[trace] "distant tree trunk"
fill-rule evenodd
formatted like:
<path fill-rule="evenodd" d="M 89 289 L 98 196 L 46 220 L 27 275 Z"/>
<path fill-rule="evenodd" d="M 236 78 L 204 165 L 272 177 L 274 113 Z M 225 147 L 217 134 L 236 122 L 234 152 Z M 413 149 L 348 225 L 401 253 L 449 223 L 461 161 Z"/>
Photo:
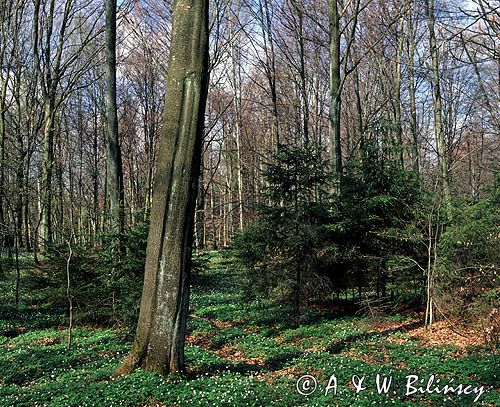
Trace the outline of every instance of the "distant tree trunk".
<path fill-rule="evenodd" d="M 25 171 L 23 191 L 24 197 L 24 208 L 23 215 L 24 237 L 26 244 L 26 251 L 30 251 L 32 248 L 30 224 L 30 194 L 29 196 L 30 188 L 29 184 L 30 174 L 31 157 L 32 149 L 32 138 L 33 130 L 30 122 L 28 134 L 26 150 L 27 152 L 26 156 Z"/>
<path fill-rule="evenodd" d="M 11 0 L 3 0 L 0 6 L 0 245 L 10 245 L 9 241 L 13 238 L 7 227 L 7 223 L 8 217 L 6 212 L 8 203 L 6 196 L 6 181 L 9 182 L 7 174 L 8 165 L 6 165 L 6 161 L 7 123 L 8 100 L 11 93 L 9 83 L 16 83 L 14 79 L 11 75 L 13 68 L 21 64 L 16 60 L 18 53 L 17 48 L 18 26 L 17 22 L 20 9 L 20 5 Z M 19 68 L 16 68 L 15 75 L 19 72 Z M 3 269 L 0 263 L 0 272 Z"/>
<path fill-rule="evenodd" d="M 241 126 L 242 122 L 241 109 L 241 51 L 239 47 L 239 37 L 235 26 L 231 26 L 231 36 L 236 39 L 232 41 L 231 52 L 231 66 L 230 79 L 233 90 L 233 103 L 232 103 L 234 119 L 233 126 L 236 148 L 236 174 L 238 203 L 238 226 L 240 231 L 243 230 L 244 221 L 243 200 L 243 187 L 242 164 L 242 135 Z M 239 13 L 241 5 L 238 1 L 238 8 L 237 12 Z"/>
<path fill-rule="evenodd" d="M 208 79 L 208 0 L 177 0 L 174 5 L 171 55 L 167 77 L 167 88 L 163 132 L 159 147 L 158 161 L 154 185 L 150 227 L 147 248 L 144 285 L 136 336 L 132 349 L 116 373 L 120 374 L 127 373 L 139 367 L 160 373 L 178 372 L 184 370 L 184 343 L 189 297 L 189 282 L 195 206 L 200 167 L 203 128 Z"/>
<path fill-rule="evenodd" d="M 0 72 L 1 85 L 0 104 L 0 241 L 4 246 L 7 232 L 5 221 L 5 215 L 4 211 L 5 199 L 5 146 L 6 138 L 5 113 L 6 109 L 5 105 L 7 93 L 7 79 L 3 79 L 3 72 Z M 0 265 L 0 271 L 1 269 L 1 263 Z"/>
<path fill-rule="evenodd" d="M 401 168 L 404 168 L 404 151 L 403 134 L 401 106 L 402 106 L 401 97 L 402 68 L 403 41 L 404 37 L 402 32 L 403 26 L 403 19 L 401 18 L 398 31 L 398 44 L 396 56 L 396 68 L 394 85 L 395 89 L 395 98 L 394 102 L 395 116 L 395 125 L 397 149 L 397 157 Z"/>
<path fill-rule="evenodd" d="M 42 209 L 40 229 L 40 235 L 42 248 L 45 250 L 50 243 L 52 243 L 53 238 L 52 229 L 52 181 L 54 158 L 54 127 L 55 103 L 54 97 L 50 96 L 45 97 L 44 104 L 44 169 L 42 187 L 43 194 L 42 201 Z"/>
<path fill-rule="evenodd" d="M 56 224 L 55 222 L 56 231 L 55 235 L 56 237 L 56 241 L 60 242 L 63 240 L 64 228 L 64 188 L 63 181 L 64 169 L 64 165 L 61 160 L 57 160 L 55 167 L 55 178 L 57 187 L 57 191 L 55 208 Z M 62 152 L 61 138 L 59 134 L 56 143 L 56 156 L 60 157 L 63 153 Z"/>
<path fill-rule="evenodd" d="M 446 143 L 443 129 L 442 110 L 442 101 L 440 87 L 439 64 L 437 44 L 435 34 L 434 0 L 426 0 L 425 5 L 425 11 L 429 33 L 429 41 L 432 59 L 433 87 L 434 117 L 434 130 L 437 144 L 438 162 L 440 178 L 441 191 L 446 209 L 448 209 L 451 199 L 448 177 L 448 167 L 446 147 Z"/>
<path fill-rule="evenodd" d="M 337 0 L 329 0 L 329 22 L 330 42 L 329 46 L 330 52 L 330 84 L 329 97 L 330 101 L 329 116 L 329 137 L 332 150 L 331 155 L 332 166 L 335 173 L 340 176 L 342 170 L 342 159 L 340 133 L 340 120 L 341 100 L 340 95 L 341 83 L 340 70 L 341 66 L 340 51 L 340 43 L 341 39 L 340 26 L 340 18 L 338 10 Z"/>
<path fill-rule="evenodd" d="M 79 163 L 77 175 L 77 180 L 78 202 L 79 202 L 78 209 L 78 229 L 78 239 L 80 243 L 84 243 L 84 220 L 83 216 L 84 210 L 84 206 L 83 204 L 84 200 L 83 171 L 83 148 L 84 144 L 81 130 L 78 134 L 78 163 Z M 82 119 L 80 109 L 78 116 L 77 122 Z M 83 127 L 83 125 L 79 125 L 79 129 Z"/>
<path fill-rule="evenodd" d="M 98 113 L 99 112 L 95 111 L 94 118 L 94 122 L 92 142 L 92 174 L 93 196 L 93 244 L 96 245 L 97 243 L 97 237 L 99 233 L 99 179 L 98 156 L 99 147 L 98 138 Z"/>
<path fill-rule="evenodd" d="M 150 212 L 151 206 L 153 185 L 154 173 L 154 165 L 156 124 L 155 122 L 156 118 L 154 104 L 154 100 L 145 103 L 145 121 L 144 125 L 145 137 L 145 151 L 147 159 L 147 169 L 146 192 L 146 198 L 144 216 L 144 220 L 147 220 Z M 147 93 L 146 102 L 149 97 L 153 98 Z"/>
<path fill-rule="evenodd" d="M 412 166 L 413 170 L 418 176 L 420 169 L 419 159 L 418 136 L 417 120 L 416 99 L 415 80 L 413 60 L 409 60 L 408 63 L 409 96 L 410 102 L 410 125 L 412 137 L 412 148 L 411 146 Z"/>
<path fill-rule="evenodd" d="M 420 171 L 419 146 L 418 143 L 418 130 L 417 117 L 416 100 L 415 77 L 415 69 L 414 65 L 416 28 L 415 30 L 416 23 L 413 17 L 412 10 L 409 8 L 407 19 L 406 37 L 407 35 L 406 56 L 407 62 L 409 103 L 410 107 L 410 129 L 412 138 L 410 152 L 413 172 L 418 175 Z"/>
<path fill-rule="evenodd" d="M 354 89 L 356 100 L 357 125 L 357 131 L 359 139 L 360 150 L 364 150 L 363 149 L 365 142 L 364 132 L 363 117 L 363 110 L 361 101 L 360 84 L 359 71 L 357 67 L 354 71 Z"/>
<path fill-rule="evenodd" d="M 33 12 L 33 50 L 35 58 L 35 68 L 41 81 L 41 92 L 43 97 L 44 125 L 43 133 L 44 137 L 44 164 L 42 189 L 40 233 L 41 245 L 44 251 L 53 240 L 52 221 L 52 181 L 54 161 L 54 140 L 56 111 L 61 102 L 56 103 L 61 76 L 66 67 L 62 61 L 67 37 L 66 30 L 71 20 L 73 0 L 65 0 L 64 9 L 61 19 L 61 25 L 55 41 L 53 37 L 54 21 L 56 10 L 55 0 L 43 3 L 39 0 L 35 0 Z M 55 52 L 51 52 L 55 44 Z M 42 13 L 39 11 L 42 4 Z M 42 18 L 43 24 L 39 24 Z M 48 6 L 48 13 L 45 7 Z"/>
<path fill-rule="evenodd" d="M 205 247 L 204 231 L 205 219 L 205 206 L 206 192 L 204 182 L 204 167 L 203 163 L 200 170 L 199 189 L 198 187 L 197 200 L 195 214 L 195 244 L 196 250 L 203 250 Z"/>
<path fill-rule="evenodd" d="M 212 249 L 217 250 L 218 246 L 218 234 L 220 234 L 221 226 L 219 221 L 219 225 L 217 228 L 216 221 L 216 217 L 215 194 L 215 190 L 214 183 L 213 181 L 209 183 L 210 193 L 210 225 L 212 245 Z M 210 164 L 212 161 L 210 158 Z"/>
<path fill-rule="evenodd" d="M 307 83 L 306 53 L 305 44 L 304 19 L 304 5 L 303 1 L 298 4 L 297 0 L 292 1 L 294 9 L 293 11 L 297 13 L 298 25 L 296 29 L 298 50 L 297 48 L 299 61 L 298 66 L 299 81 L 298 85 L 299 89 L 298 89 L 300 101 L 301 125 L 302 123 L 301 134 L 302 138 L 301 142 L 306 147 L 309 143 L 309 105 Z"/>
<path fill-rule="evenodd" d="M 15 79 L 14 96 L 17 113 L 17 119 L 18 123 L 15 127 L 16 141 L 19 157 L 16 166 L 16 186 L 17 190 L 16 209 L 17 235 L 17 239 L 19 247 L 23 247 L 23 210 L 28 197 L 25 193 L 25 183 L 24 179 L 25 171 L 25 160 L 28 153 L 24 144 L 24 133 L 20 124 L 22 121 L 21 94 L 21 64 L 18 64 L 15 71 Z M 25 240 L 24 246 L 27 251 L 29 247 L 29 243 Z"/>
<path fill-rule="evenodd" d="M 480 94 L 484 104 L 490 114 L 495 130 L 500 133 L 500 121 L 490 100 L 488 91 L 487 91 L 479 69 L 477 58 L 474 52 L 469 50 L 469 46 L 466 42 L 464 38 L 463 33 L 461 33 L 461 38 L 465 52 L 474 69 L 475 74 L 479 88 Z"/>
<path fill-rule="evenodd" d="M 106 95 L 107 125 L 107 164 L 108 188 L 110 200 L 110 208 L 112 220 L 111 224 L 113 233 L 117 234 L 118 238 L 117 245 L 119 252 L 124 252 L 123 238 L 125 217 L 124 212 L 124 193 L 122 159 L 118 136 L 118 126 L 116 96 L 116 0 L 106 0 L 106 80 L 107 84 Z"/>
<path fill-rule="evenodd" d="M 272 143 L 273 148 L 277 149 L 280 143 L 279 122 L 278 103 L 276 79 L 276 67 L 275 56 L 272 21 L 271 20 L 269 1 L 267 0 L 259 0 L 259 4 L 260 16 L 262 27 L 263 48 L 266 56 L 265 71 L 271 95 L 273 120 L 272 125 Z"/>

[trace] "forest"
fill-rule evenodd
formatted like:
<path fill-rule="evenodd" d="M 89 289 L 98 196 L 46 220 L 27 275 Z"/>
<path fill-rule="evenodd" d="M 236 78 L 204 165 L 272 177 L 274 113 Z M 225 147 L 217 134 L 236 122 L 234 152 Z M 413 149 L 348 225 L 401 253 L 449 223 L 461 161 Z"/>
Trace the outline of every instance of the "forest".
<path fill-rule="evenodd" d="M 494 0 L 0 0 L 0 406 L 420 406 L 499 406 L 500 398 L 500 1 Z"/>

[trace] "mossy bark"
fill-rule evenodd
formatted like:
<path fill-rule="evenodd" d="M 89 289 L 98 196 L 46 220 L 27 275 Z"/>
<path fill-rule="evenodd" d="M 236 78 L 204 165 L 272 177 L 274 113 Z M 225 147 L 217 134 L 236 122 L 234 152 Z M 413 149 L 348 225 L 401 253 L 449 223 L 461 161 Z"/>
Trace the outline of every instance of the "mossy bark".
<path fill-rule="evenodd" d="M 127 374 L 138 367 L 164 374 L 182 371 L 184 367 L 184 344 L 186 323 L 188 310 L 191 251 L 193 240 L 194 213 L 200 165 L 202 138 L 208 79 L 208 0 L 177 0 L 174 5 L 171 53 L 167 77 L 167 92 L 165 106 L 163 133 L 160 144 L 154 187 L 146 259 L 144 284 L 137 330 L 132 349 L 116 373 Z"/>

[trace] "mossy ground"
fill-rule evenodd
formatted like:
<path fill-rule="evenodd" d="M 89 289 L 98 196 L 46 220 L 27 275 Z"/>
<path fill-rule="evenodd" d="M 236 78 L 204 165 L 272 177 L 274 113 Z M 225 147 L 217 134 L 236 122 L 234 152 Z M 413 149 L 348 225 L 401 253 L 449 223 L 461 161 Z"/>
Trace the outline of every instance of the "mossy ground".
<path fill-rule="evenodd" d="M 500 371 L 499 359 L 486 347 L 431 346 L 407 335 L 401 327 L 416 323 L 411 317 L 399 316 L 378 321 L 378 327 L 386 325 L 388 329 L 375 329 L 368 318 L 337 315 L 316 310 L 306 311 L 298 325 L 290 308 L 271 304 L 265 301 L 244 301 L 241 291 L 242 272 L 233 261 L 212 254 L 210 269 L 193 277 L 191 307 L 186 352 L 188 371 L 185 375 L 161 376 L 139 370 L 127 376 L 112 379 L 112 374 L 130 347 L 123 331 L 96 327 L 76 327 L 73 333 L 73 347 L 67 351 L 67 331 L 63 325 L 64 311 L 33 309 L 26 303 L 18 309 L 5 302 L 0 311 L 0 406 L 325 406 L 375 406 L 386 405 L 409 406 L 422 405 L 435 406 L 500 405 L 499 383 Z M 475 395 L 434 394 L 405 395 L 406 375 L 417 375 L 426 382 L 433 373 L 443 386 L 450 381 L 484 387 L 486 391 L 477 402 L 473 402 Z M 302 396 L 296 390 L 296 380 L 304 374 L 314 375 L 319 386 L 312 395 Z M 378 395 L 375 385 L 376 374 L 394 378 L 389 395 Z M 366 389 L 357 394 L 350 382 L 353 375 L 364 376 Z M 325 396 L 325 388 L 331 375 L 338 378 L 337 395 L 331 391 Z"/>

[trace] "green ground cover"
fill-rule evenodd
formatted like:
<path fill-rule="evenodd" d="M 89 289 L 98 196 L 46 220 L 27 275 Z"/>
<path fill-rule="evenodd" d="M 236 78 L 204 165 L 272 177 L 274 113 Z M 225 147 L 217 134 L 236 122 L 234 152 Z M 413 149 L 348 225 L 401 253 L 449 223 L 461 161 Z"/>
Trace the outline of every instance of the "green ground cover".
<path fill-rule="evenodd" d="M 415 323 L 410 317 L 400 316 L 388 318 L 377 323 L 389 328 L 374 330 L 370 319 L 312 310 L 306 311 L 300 324 L 296 325 L 290 308 L 271 304 L 262 300 L 246 301 L 242 295 L 243 273 L 231 259 L 225 259 L 213 254 L 208 270 L 194 276 L 192 286 L 191 313 L 186 351 L 188 371 L 185 375 L 161 376 L 139 370 L 128 376 L 112 379 L 112 374 L 131 345 L 123 330 L 76 326 L 73 335 L 73 347 L 67 351 L 67 332 L 64 326 L 64 311 L 33 308 L 26 300 L 18 310 L 5 299 L 13 293 L 4 289 L 9 282 L 2 283 L 3 304 L 0 308 L 0 406 L 312 406 L 377 406 L 384 405 L 413 406 L 420 405 L 437 406 L 500 405 L 500 370 L 498 357 L 487 347 L 459 349 L 453 346 L 430 346 L 409 336 L 394 326 Z M 436 375 L 430 389 L 448 384 L 452 380 L 451 386 L 470 385 L 469 391 L 484 386 L 484 392 L 475 403 L 477 393 L 465 394 L 418 393 L 406 395 L 408 375 L 417 375 L 421 386 L 426 387 L 431 375 Z M 314 376 L 318 387 L 311 395 L 300 395 L 296 387 L 297 379 L 306 374 Z M 377 394 L 376 375 L 393 379 L 388 394 Z M 366 388 L 357 393 L 351 380 L 353 376 L 364 379 L 360 385 Z M 329 382 L 333 386 L 332 375 L 337 379 L 336 395 L 332 388 L 325 396 L 325 389 Z M 301 392 L 311 392 L 313 382 L 302 382 Z"/>

